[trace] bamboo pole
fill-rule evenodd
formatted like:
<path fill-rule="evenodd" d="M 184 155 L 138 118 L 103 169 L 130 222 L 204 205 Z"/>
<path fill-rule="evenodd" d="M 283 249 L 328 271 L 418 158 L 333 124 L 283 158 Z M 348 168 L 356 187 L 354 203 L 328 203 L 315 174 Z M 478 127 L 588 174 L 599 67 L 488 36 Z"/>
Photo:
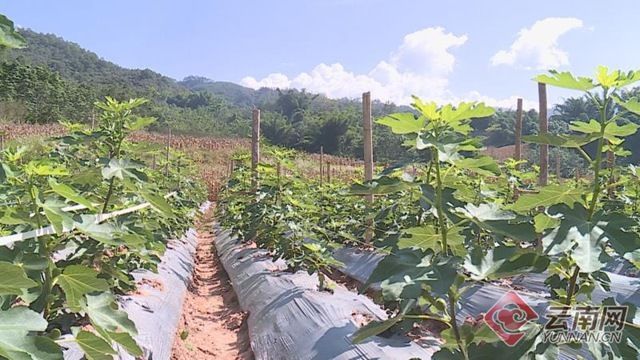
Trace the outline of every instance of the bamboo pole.
<path fill-rule="evenodd" d="M 544 135 L 548 133 L 547 103 L 546 85 L 542 83 L 538 83 L 539 109 L 539 135 Z M 548 181 L 548 144 L 541 144 L 539 148 L 540 150 L 540 164 L 539 185 L 543 186 L 547 185 Z"/>
<path fill-rule="evenodd" d="M 252 187 L 255 189 L 257 186 L 258 175 L 257 172 L 258 163 L 260 162 L 260 146 L 259 142 L 260 134 L 260 109 L 253 109 L 252 118 L 253 121 L 252 126 L 252 161 L 251 165 L 252 175 Z"/>
<path fill-rule="evenodd" d="M 516 122 L 515 131 L 515 148 L 514 159 L 517 161 L 521 160 L 522 156 L 521 141 L 522 132 L 523 110 L 523 99 L 518 97 L 517 102 Z"/>

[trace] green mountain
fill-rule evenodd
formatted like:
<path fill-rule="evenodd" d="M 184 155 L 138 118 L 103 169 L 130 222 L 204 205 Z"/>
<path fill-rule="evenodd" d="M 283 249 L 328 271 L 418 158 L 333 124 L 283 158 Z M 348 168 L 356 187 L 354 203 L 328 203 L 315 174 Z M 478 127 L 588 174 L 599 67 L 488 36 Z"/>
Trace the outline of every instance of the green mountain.
<path fill-rule="evenodd" d="M 44 34 L 21 28 L 20 33 L 26 38 L 27 46 L 23 49 L 15 49 L 4 54 L 2 59 L 28 65 L 43 65 L 60 74 L 61 78 L 80 83 L 90 83 L 102 95 L 108 94 L 118 97 L 131 97 L 151 94 L 163 96 L 169 96 L 188 91 L 173 79 L 148 69 L 127 69 L 101 58 L 96 54 L 81 47 L 77 44 L 52 34 Z"/>

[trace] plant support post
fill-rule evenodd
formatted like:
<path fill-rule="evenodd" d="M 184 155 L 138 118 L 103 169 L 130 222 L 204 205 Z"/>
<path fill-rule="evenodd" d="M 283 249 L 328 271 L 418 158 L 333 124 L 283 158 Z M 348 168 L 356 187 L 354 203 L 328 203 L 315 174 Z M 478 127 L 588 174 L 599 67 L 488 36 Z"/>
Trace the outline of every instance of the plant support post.
<path fill-rule="evenodd" d="M 364 149 L 364 159 L 365 181 L 368 182 L 373 179 L 373 157 L 372 134 L 372 124 L 371 101 L 371 96 L 370 92 L 365 92 L 362 97 L 363 107 L 363 127 Z M 370 242 L 373 236 L 372 219 L 367 219 L 367 230 L 365 233 L 365 241 Z M 373 203 L 373 194 L 366 195 L 366 200 L 369 204 Z"/>
<path fill-rule="evenodd" d="M 371 95 L 369 91 L 363 94 L 363 127 L 364 149 L 364 159 L 365 181 L 371 181 L 373 178 L 373 158 L 372 135 L 372 124 L 371 101 Z M 367 195 L 367 202 L 373 202 L 373 195 Z"/>
<path fill-rule="evenodd" d="M 543 136 L 548 133 L 547 103 L 546 83 L 538 83 L 539 109 L 539 135 Z M 540 159 L 540 163 L 539 186 L 545 186 L 548 182 L 548 144 L 539 144 Z"/>
<path fill-rule="evenodd" d="M 252 120 L 253 120 L 252 127 L 252 144 L 251 142 L 252 150 L 252 160 L 251 164 L 252 176 L 252 187 L 255 189 L 257 186 L 257 180 L 258 176 L 257 171 L 258 164 L 260 161 L 260 146 L 259 142 L 260 134 L 260 109 L 253 109 Z"/>
<path fill-rule="evenodd" d="M 323 146 L 320 146 L 320 162 L 319 167 L 320 181 L 320 185 L 324 184 L 323 183 L 324 174 L 323 169 L 324 155 L 324 151 Z"/>

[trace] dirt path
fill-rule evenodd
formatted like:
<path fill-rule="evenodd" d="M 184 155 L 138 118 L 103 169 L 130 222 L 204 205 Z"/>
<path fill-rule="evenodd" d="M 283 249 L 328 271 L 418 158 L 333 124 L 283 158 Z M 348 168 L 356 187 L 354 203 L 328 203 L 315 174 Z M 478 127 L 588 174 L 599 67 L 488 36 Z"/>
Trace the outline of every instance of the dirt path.
<path fill-rule="evenodd" d="M 249 360 L 253 359 L 246 324 L 246 315 L 241 310 L 227 275 L 214 252 L 212 225 L 212 210 L 209 210 L 203 217 L 198 226 L 198 243 L 196 253 L 196 265 L 193 281 L 190 285 L 184 305 L 180 324 L 175 339 L 172 360 L 230 359 Z"/>

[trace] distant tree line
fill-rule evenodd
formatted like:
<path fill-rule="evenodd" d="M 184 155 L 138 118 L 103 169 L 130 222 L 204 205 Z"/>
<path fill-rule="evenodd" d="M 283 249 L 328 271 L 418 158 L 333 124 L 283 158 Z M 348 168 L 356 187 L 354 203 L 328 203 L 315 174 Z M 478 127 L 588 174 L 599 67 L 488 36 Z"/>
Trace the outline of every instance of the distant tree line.
<path fill-rule="evenodd" d="M 93 103 L 107 95 L 121 99 L 132 97 L 144 97 L 151 100 L 142 111 L 159 119 L 153 130 L 216 136 L 248 136 L 250 132 L 251 110 L 255 106 L 262 110 L 262 133 L 267 140 L 274 144 L 315 152 L 323 148 L 326 153 L 352 157 L 362 157 L 361 103 L 359 99 L 330 99 L 325 96 L 294 89 L 250 89 L 233 83 L 214 81 L 203 77 L 191 76 L 179 82 L 150 70 L 129 70 L 102 59 L 77 45 L 50 34 L 41 34 L 28 30 L 19 30 L 28 43 L 26 48 L 0 52 L 0 121 L 23 121 L 35 123 L 53 122 L 63 119 L 90 122 L 93 115 Z M 474 135 L 484 138 L 485 145 L 498 147 L 514 143 L 515 111 L 498 108 L 494 116 L 473 121 Z M 567 98 L 553 108 L 549 121 L 549 131 L 567 133 L 571 121 L 597 119 L 596 109 L 588 98 Z M 409 159 L 418 155 L 402 147 L 402 139 L 391 134 L 388 127 L 374 125 L 374 144 L 376 160 L 386 162 Z M 580 158 L 572 151 L 552 149 L 552 167 L 558 153 L 563 169 L 580 166 Z M 375 118 L 391 113 L 411 111 L 410 107 L 375 101 L 371 107 Z M 523 113 L 523 135 L 536 134 L 538 127 L 538 113 L 534 109 Z M 627 149 L 640 146 L 640 134 L 628 138 Z M 623 96 L 640 95 L 640 90 L 632 89 Z M 622 120 L 640 123 L 640 118 L 633 116 Z M 531 145 L 530 156 L 535 157 L 538 149 Z M 616 113 L 618 109 L 614 104 L 607 110 Z"/>

